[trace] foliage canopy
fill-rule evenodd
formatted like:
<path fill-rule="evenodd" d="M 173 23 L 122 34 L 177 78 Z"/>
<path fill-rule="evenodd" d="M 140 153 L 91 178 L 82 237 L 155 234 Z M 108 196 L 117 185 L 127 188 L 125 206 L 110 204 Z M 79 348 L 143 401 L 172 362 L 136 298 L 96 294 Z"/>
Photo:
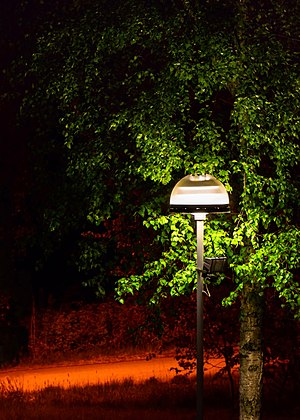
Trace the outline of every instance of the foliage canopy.
<path fill-rule="evenodd" d="M 103 277 L 93 279 L 101 285 L 108 272 L 118 274 L 104 262 L 109 247 L 117 249 L 112 222 L 123 216 L 124 244 L 127 222 L 137 234 L 126 249 L 127 266 L 118 282 L 117 292 L 120 296 L 150 287 L 155 291 L 152 300 L 169 293 L 176 295 L 191 291 L 195 284 L 195 240 L 191 218 L 176 214 L 170 216 L 167 211 L 168 196 L 175 182 L 186 173 L 210 173 L 222 181 L 231 195 L 232 215 L 210 219 L 206 225 L 205 244 L 207 255 L 227 255 L 236 288 L 226 303 L 236 298 L 246 282 L 256 284 L 261 294 L 266 287 L 274 287 L 282 298 L 299 314 L 300 302 L 299 278 L 294 275 L 300 264 L 299 195 L 299 135 L 300 131 L 299 114 L 300 91 L 299 70 L 299 31 L 296 21 L 297 2 L 292 2 L 295 12 L 292 16 L 279 2 L 193 1 L 127 1 L 104 2 L 79 2 L 67 21 L 48 28 L 38 41 L 27 72 L 33 87 L 23 101 L 23 116 L 40 122 L 36 136 L 41 139 L 41 146 L 49 134 L 49 120 L 55 128 L 55 142 L 68 148 L 66 175 L 81 191 L 80 197 L 84 197 L 80 211 L 86 218 L 82 228 L 89 226 L 93 234 L 82 237 L 81 267 L 93 266 L 99 271 L 104 267 Z M 61 230 L 71 214 L 57 205 L 49 224 L 55 232 Z M 151 231 L 149 240 L 142 225 Z M 138 258 L 133 255 L 142 248 Z M 129 264 L 131 256 L 135 266 Z"/>

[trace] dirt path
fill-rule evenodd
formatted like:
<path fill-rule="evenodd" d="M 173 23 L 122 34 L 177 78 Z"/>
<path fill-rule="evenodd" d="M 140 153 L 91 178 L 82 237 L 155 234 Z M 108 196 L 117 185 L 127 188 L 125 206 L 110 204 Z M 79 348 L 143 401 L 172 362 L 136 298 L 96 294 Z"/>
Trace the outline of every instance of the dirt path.
<path fill-rule="evenodd" d="M 130 378 L 137 382 L 151 377 L 155 377 L 162 380 L 168 380 L 172 378 L 177 374 L 171 368 L 179 367 L 174 357 L 156 357 L 149 360 L 143 359 L 126 361 L 110 362 L 101 362 L 77 365 L 59 366 L 51 366 L 35 368 L 16 368 L 8 370 L 0 370 L 0 385 L 17 388 L 26 391 L 38 390 L 50 386 L 60 386 L 65 388 L 76 385 L 81 385 L 102 383 L 107 381 L 122 380 Z M 205 372 L 212 372 L 216 369 L 208 370 L 209 366 Z"/>
<path fill-rule="evenodd" d="M 58 385 L 66 388 L 75 385 L 80 385 L 101 383 L 114 380 L 122 380 L 126 378 L 131 378 L 135 381 L 141 381 L 153 376 L 158 378 L 167 380 L 175 376 L 175 372 L 169 369 L 178 365 L 176 361 L 173 357 L 159 357 L 148 360 L 135 360 L 128 361 L 99 363 L 64 366 L 57 366 L 21 369 L 17 368 L 0 372 L 0 383 L 5 384 L 10 384 L 27 391 L 39 389 L 53 385 Z"/>

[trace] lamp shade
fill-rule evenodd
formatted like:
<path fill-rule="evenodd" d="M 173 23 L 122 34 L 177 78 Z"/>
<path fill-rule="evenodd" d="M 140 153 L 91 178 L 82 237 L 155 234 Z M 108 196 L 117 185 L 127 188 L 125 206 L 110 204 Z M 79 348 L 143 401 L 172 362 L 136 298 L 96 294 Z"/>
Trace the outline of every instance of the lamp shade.
<path fill-rule="evenodd" d="M 207 174 L 205 175 L 188 175 L 181 179 L 175 186 L 172 191 L 170 199 L 170 212 L 193 213 L 191 214 L 200 213 L 222 213 L 230 211 L 229 204 L 229 196 L 223 184 L 213 176 Z"/>

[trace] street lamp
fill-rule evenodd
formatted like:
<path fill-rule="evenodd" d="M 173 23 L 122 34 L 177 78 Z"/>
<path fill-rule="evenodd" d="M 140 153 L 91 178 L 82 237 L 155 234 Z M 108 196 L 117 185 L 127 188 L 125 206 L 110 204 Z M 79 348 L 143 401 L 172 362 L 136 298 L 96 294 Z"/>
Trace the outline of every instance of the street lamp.
<path fill-rule="evenodd" d="M 203 244 L 204 224 L 207 214 L 212 213 L 225 213 L 230 212 L 229 203 L 229 196 L 223 184 L 213 176 L 207 174 L 205 175 L 188 175 L 181 179 L 175 186 L 172 191 L 170 199 L 170 211 L 173 212 L 192 214 L 196 222 L 197 248 L 197 420 L 203 420 L 203 389 L 204 369 L 203 346 L 203 273 L 205 269 L 220 271 L 220 260 L 217 264 L 215 259 L 206 259 L 206 268 L 204 265 L 204 248 Z"/>

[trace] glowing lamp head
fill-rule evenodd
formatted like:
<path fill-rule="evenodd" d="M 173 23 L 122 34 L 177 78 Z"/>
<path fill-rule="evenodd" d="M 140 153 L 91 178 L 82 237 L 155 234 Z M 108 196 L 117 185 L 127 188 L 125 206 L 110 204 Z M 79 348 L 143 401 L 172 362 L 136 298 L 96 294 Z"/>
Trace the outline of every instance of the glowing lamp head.
<path fill-rule="evenodd" d="M 173 212 L 197 214 L 218 213 L 230 212 L 229 203 L 229 196 L 223 184 L 213 176 L 207 174 L 205 175 L 188 175 L 181 179 L 175 186 L 172 191 L 170 199 L 170 211 Z"/>

